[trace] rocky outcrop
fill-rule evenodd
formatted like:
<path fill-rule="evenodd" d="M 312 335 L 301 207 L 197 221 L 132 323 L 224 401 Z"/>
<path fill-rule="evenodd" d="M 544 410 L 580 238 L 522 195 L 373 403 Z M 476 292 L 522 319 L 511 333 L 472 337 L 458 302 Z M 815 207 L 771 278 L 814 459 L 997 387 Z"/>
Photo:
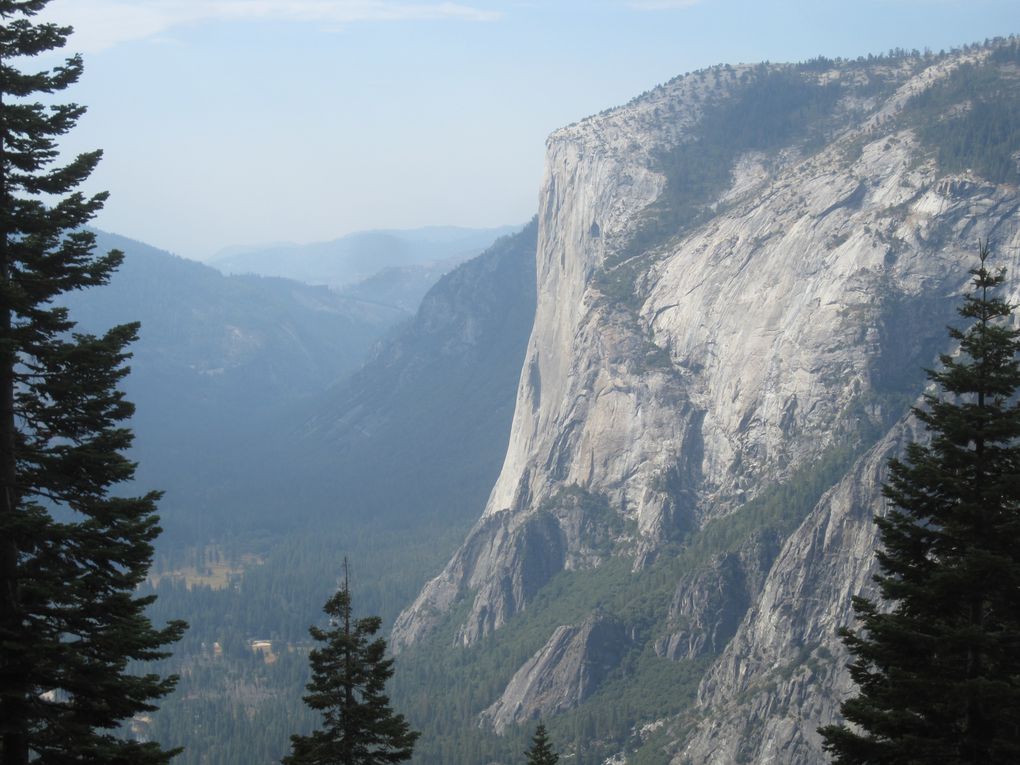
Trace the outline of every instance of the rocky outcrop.
<path fill-rule="evenodd" d="M 905 443 L 925 438 L 912 417 L 893 428 L 824 498 L 784 546 L 756 602 L 720 658 L 701 683 L 696 708 L 706 716 L 675 763 L 727 764 L 734 762 L 818 762 L 821 756 L 820 739 L 815 729 L 837 718 L 839 699 L 846 697 L 850 686 L 846 652 L 835 636 L 839 628 L 853 623 L 852 596 L 871 592 L 876 532 L 873 516 L 885 507 L 880 491 L 889 458 L 900 453 Z"/>
<path fill-rule="evenodd" d="M 546 500 L 537 512 L 521 515 L 506 510 L 483 516 L 440 579 L 433 581 L 423 595 L 434 606 L 427 612 L 403 612 L 396 622 L 392 647 L 397 652 L 436 624 L 456 598 L 467 592 L 476 592 L 476 607 L 457 633 L 457 643 L 468 646 L 499 628 L 514 614 L 525 608 L 528 601 L 557 573 L 565 569 L 594 567 L 619 535 L 618 520 L 603 500 L 575 487 L 567 487 Z"/>
<path fill-rule="evenodd" d="M 778 542 L 772 533 L 765 533 L 755 536 L 741 552 L 721 555 L 704 568 L 680 580 L 670 606 L 667 625 L 670 632 L 655 642 L 656 654 L 675 660 L 694 659 L 707 654 L 717 654 L 725 648 L 736 631 L 748 609 L 761 592 L 765 579 L 778 550 Z"/>
<path fill-rule="evenodd" d="M 465 645 L 471 644 L 481 636 L 503 625 L 508 618 L 525 604 L 555 573 L 562 570 L 566 548 L 560 529 L 554 518 L 547 514 L 536 514 L 527 518 L 519 525 L 514 526 L 509 513 L 501 513 L 486 519 L 486 524 L 469 538 L 468 547 L 472 542 L 486 546 L 475 556 L 464 556 L 469 560 L 474 559 L 477 563 L 468 580 L 469 586 L 474 585 L 479 593 L 477 600 L 482 606 L 474 611 L 459 632 L 459 641 Z M 479 576 L 480 570 L 485 572 L 484 578 Z"/>
<path fill-rule="evenodd" d="M 595 613 L 579 625 L 558 627 L 544 646 L 516 672 L 497 702 L 484 711 L 481 716 L 482 723 L 501 733 L 510 725 L 547 717 L 573 708 L 590 696 L 622 659 L 629 645 L 626 630 L 620 621 Z"/>
<path fill-rule="evenodd" d="M 706 104 L 738 86 L 737 70 L 709 78 L 685 77 L 621 109 L 552 134 L 539 216 L 536 318 L 522 372 L 506 459 L 482 516 L 510 513 L 497 527 L 513 530 L 565 485 L 604 495 L 616 513 L 637 523 L 639 549 L 646 552 L 711 518 L 725 515 L 847 436 L 857 425 L 859 403 L 882 391 L 890 366 L 916 368 L 930 363 L 951 309 L 947 297 L 960 290 L 975 238 L 989 233 L 1016 208 L 1013 190 L 993 186 L 975 194 L 947 196 L 933 162 L 918 161 L 921 149 L 910 130 L 875 132 L 874 107 L 848 100 L 843 118 L 850 126 L 820 152 L 744 153 L 708 222 L 662 245 L 642 264 L 635 288 L 637 309 L 606 298 L 599 276 L 643 255 L 628 250 L 650 207 L 668 186 L 655 159 L 682 138 Z M 522 607 L 523 602 L 489 603 L 506 556 L 467 557 L 470 550 L 493 550 L 497 538 L 478 544 L 484 520 L 458 555 L 399 619 L 392 637 L 397 646 L 422 638 L 448 606 L 464 596 L 474 600 L 469 621 L 488 626 L 463 633 L 470 643 Z M 895 316 L 924 317 L 911 348 L 896 348 L 887 329 Z M 935 77 L 896 72 L 906 80 L 889 103 Z M 874 410 L 868 416 L 887 419 L 891 413 Z"/>

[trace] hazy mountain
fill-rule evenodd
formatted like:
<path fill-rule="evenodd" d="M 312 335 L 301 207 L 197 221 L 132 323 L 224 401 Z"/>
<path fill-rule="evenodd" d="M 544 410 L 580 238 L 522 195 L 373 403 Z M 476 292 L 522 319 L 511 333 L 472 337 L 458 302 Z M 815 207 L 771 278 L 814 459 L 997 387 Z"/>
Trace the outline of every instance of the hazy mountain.
<path fill-rule="evenodd" d="M 116 323 L 141 321 L 140 339 L 133 347 L 132 373 L 124 383 L 129 397 L 135 404 L 136 455 L 140 461 L 139 483 L 168 489 L 170 505 L 205 489 L 196 485 L 195 477 L 216 464 L 224 450 L 245 439 L 262 420 L 350 374 L 362 364 L 372 346 L 404 313 L 377 303 L 339 296 L 324 287 L 314 287 L 290 280 L 249 276 L 225 276 L 212 268 L 112 234 L 99 233 L 99 248 L 124 250 L 126 259 L 107 286 L 70 294 L 66 300 L 82 331 L 101 332 Z"/>
<path fill-rule="evenodd" d="M 352 376 L 294 407 L 282 409 L 263 436 L 219 461 L 228 478 L 222 488 L 225 503 L 244 496 L 247 519 L 261 518 L 279 532 L 313 520 L 321 522 L 353 512 L 377 525 L 394 525 L 413 515 L 416 524 L 433 515 L 439 523 L 473 516 L 485 499 L 501 463 L 514 404 L 515 387 L 534 313 L 534 261 L 536 224 L 532 223 L 519 233 L 501 238 L 490 249 L 441 278 L 425 297 L 416 315 L 378 346 L 363 367 Z M 285 518 L 278 518 L 273 509 L 285 505 L 292 509 Z"/>
<path fill-rule="evenodd" d="M 400 517 L 399 507 L 412 505 L 416 514 L 450 515 L 454 503 L 471 514 L 486 497 L 500 466 L 514 406 L 516 383 L 534 316 L 535 286 L 534 259 L 537 225 L 533 220 L 522 232 L 501 238 L 482 255 L 463 264 L 441 279 L 426 295 L 413 321 L 380 347 L 360 371 L 308 405 L 311 415 L 298 436 L 307 464 L 316 465 L 348 494 L 357 493 L 368 512 Z"/>
<path fill-rule="evenodd" d="M 423 297 L 440 278 L 464 260 L 458 257 L 422 264 L 386 268 L 362 281 L 338 289 L 339 294 L 362 300 L 374 302 L 398 308 L 407 312 L 409 316 L 415 313 Z"/>
<path fill-rule="evenodd" d="M 426 266 L 437 279 L 435 266 L 444 262 L 448 268 L 480 253 L 498 237 L 519 230 L 519 226 L 478 229 L 436 226 L 409 230 L 386 230 L 357 232 L 335 240 L 302 245 L 282 244 L 259 248 L 232 248 L 213 257 L 209 262 L 223 272 L 235 274 L 245 273 L 289 278 L 308 283 L 340 287 L 364 281 L 386 269 Z"/>

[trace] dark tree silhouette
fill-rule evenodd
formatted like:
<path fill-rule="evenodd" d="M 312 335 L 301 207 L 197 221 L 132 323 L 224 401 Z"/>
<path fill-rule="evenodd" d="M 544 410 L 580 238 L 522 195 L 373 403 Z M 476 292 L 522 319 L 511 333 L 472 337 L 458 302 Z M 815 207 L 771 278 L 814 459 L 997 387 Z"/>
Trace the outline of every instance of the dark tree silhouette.
<path fill-rule="evenodd" d="M 171 690 L 175 679 L 128 673 L 128 661 L 164 658 L 164 647 L 179 638 L 185 625 L 177 621 L 156 631 L 143 612 L 152 599 L 134 595 L 147 573 L 159 528 L 154 514 L 157 492 L 131 498 L 113 492 L 133 477 L 135 465 L 124 456 L 133 435 L 123 424 L 134 411 L 116 386 L 127 373 L 125 347 L 136 337 L 137 324 L 116 326 L 102 336 L 77 334 L 66 310 L 53 304 L 63 293 L 105 283 L 123 257 L 117 252 L 94 256 L 95 235 L 82 228 L 101 207 L 107 195 L 85 196 L 75 190 L 93 171 L 102 152 L 85 153 L 56 168 L 58 138 L 71 130 L 85 109 L 75 104 L 44 106 L 35 100 L 71 86 L 83 71 L 78 55 L 50 70 L 18 69 L 35 55 L 63 47 L 71 29 L 32 21 L 49 0 L 0 0 L 0 763 L 166 763 L 172 755 L 158 745 L 119 738 L 117 728 Z"/>
<path fill-rule="evenodd" d="M 556 765 L 559 759 L 559 755 L 555 753 L 551 747 L 545 726 L 540 722 L 536 729 L 533 739 L 532 744 L 527 753 L 527 765 Z"/>
<path fill-rule="evenodd" d="M 381 765 L 409 760 L 419 733 L 412 731 L 402 715 L 395 714 L 390 707 L 385 685 L 393 673 L 393 658 L 386 658 L 386 642 L 381 638 L 373 638 L 380 628 L 382 620 L 375 616 L 353 620 L 346 572 L 343 587 L 328 600 L 323 609 L 330 617 L 331 629 L 310 628 L 311 637 L 324 645 L 310 652 L 312 679 L 307 686 L 309 693 L 304 699 L 309 708 L 322 712 L 324 728 L 307 736 L 292 735 L 292 754 L 283 759 L 284 765 Z"/>
<path fill-rule="evenodd" d="M 942 355 L 941 369 L 928 374 L 938 388 L 915 413 L 931 434 L 930 445 L 909 444 L 904 461 L 892 460 L 885 493 L 892 507 L 885 517 L 877 518 L 881 541 L 876 579 L 884 605 L 859 597 L 853 602 L 862 630 L 842 630 L 843 638 L 854 657 L 850 669 L 860 693 L 842 705 L 843 716 L 855 727 L 829 726 L 820 730 L 835 763 L 1020 763 L 1020 408 L 1018 404 L 1020 333 L 1008 324 L 1014 307 L 992 293 L 1003 284 L 1005 275 L 987 270 L 988 247 L 981 247 L 980 266 L 973 271 L 973 287 L 959 313 L 973 324 L 965 331 L 949 330 L 960 346 L 959 356 Z"/>

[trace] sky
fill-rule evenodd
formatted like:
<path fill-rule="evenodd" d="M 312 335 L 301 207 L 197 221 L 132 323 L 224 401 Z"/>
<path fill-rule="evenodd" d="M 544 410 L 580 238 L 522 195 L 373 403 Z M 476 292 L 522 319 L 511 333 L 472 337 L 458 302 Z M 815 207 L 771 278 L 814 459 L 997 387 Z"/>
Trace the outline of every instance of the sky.
<path fill-rule="evenodd" d="M 484 227 L 526 222 L 537 210 L 547 135 L 557 128 L 626 101 L 677 75 L 719 63 L 804 60 L 818 55 L 852 57 L 896 48 L 937 50 L 1020 32 L 1020 0 L 314 0 L 52 0 L 42 17 L 76 27 L 63 53 L 82 52 L 86 74 L 65 96 L 89 110 L 63 144 L 66 154 L 102 147 L 105 159 L 84 188 L 112 195 L 95 225 L 190 258 L 207 259 L 226 247 L 329 240 L 357 230 L 445 225 Z"/>

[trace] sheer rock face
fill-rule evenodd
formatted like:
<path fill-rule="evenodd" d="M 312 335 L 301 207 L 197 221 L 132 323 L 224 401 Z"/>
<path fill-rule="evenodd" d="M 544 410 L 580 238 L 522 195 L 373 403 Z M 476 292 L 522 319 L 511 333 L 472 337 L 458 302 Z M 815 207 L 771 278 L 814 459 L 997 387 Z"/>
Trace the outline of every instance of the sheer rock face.
<path fill-rule="evenodd" d="M 510 725 L 550 716 L 571 709 L 586 699 L 621 661 L 629 643 L 624 625 L 613 619 L 593 614 L 578 626 L 559 626 L 545 645 L 516 672 L 497 702 L 482 713 L 482 723 L 501 733 Z"/>
<path fill-rule="evenodd" d="M 696 437 L 696 428 L 686 427 L 696 413 L 684 410 L 683 392 L 669 372 L 647 374 L 635 367 L 648 338 L 613 306 L 600 302 L 592 281 L 597 266 L 611 252 L 621 249 L 638 224 L 640 212 L 662 192 L 665 178 L 650 169 L 651 153 L 698 117 L 690 95 L 708 87 L 682 80 L 672 88 L 626 108 L 555 133 L 549 140 L 545 177 L 540 198 L 536 318 L 523 369 L 505 463 L 479 523 L 444 571 L 428 584 L 412 606 L 397 619 L 390 642 L 395 651 L 427 635 L 455 601 L 468 596 L 475 602 L 463 635 L 469 642 L 490 633 L 527 604 L 496 583 L 502 580 L 527 518 L 562 487 L 575 486 L 607 493 L 618 507 L 625 503 L 627 515 L 638 518 L 650 536 L 673 512 L 673 502 L 651 484 L 672 465 L 685 437 Z M 675 113 L 668 126 L 658 120 L 654 109 L 669 105 Z"/>
<path fill-rule="evenodd" d="M 522 371 L 506 460 L 481 518 L 460 550 L 395 623 L 392 644 L 397 648 L 422 639 L 460 602 L 470 603 L 458 640 L 468 646 L 488 637 L 527 606 L 533 594 L 559 570 L 599 565 L 599 553 L 583 546 L 583 506 L 550 510 L 568 488 L 599 497 L 623 523 L 615 533 L 615 554 L 632 554 L 638 570 L 692 531 L 727 516 L 855 437 L 865 425 L 887 431 L 833 486 L 788 539 L 763 539 L 679 580 L 665 630 L 650 637 L 658 654 L 679 660 L 718 653 L 698 692 L 699 723 L 677 726 L 676 763 L 780 762 L 806 765 L 822 759 L 815 727 L 832 720 L 848 685 L 837 627 L 853 622 L 849 596 L 868 588 L 874 549 L 873 513 L 881 506 L 882 471 L 913 426 L 899 419 L 939 350 L 947 351 L 944 327 L 968 278 L 978 239 L 993 236 L 1002 255 L 1019 252 L 1017 188 L 987 183 L 970 174 L 944 176 L 912 130 L 894 120 L 910 96 L 940 81 L 970 53 L 922 68 L 890 63 L 883 74 L 899 85 L 884 101 L 845 99 L 836 107 L 840 122 L 823 148 L 749 152 L 737 159 L 730 187 L 704 205 L 712 213 L 637 256 L 629 247 L 652 205 L 668 191 L 657 158 L 688 136 L 706 104 L 726 100 L 742 70 L 681 78 L 619 109 L 556 132 L 549 141 L 539 218 L 536 319 Z M 542 699 L 565 698 L 573 687 L 544 656 L 569 637 L 558 633 L 515 677 L 486 718 L 502 726 L 556 708 Z M 628 306 L 604 294 L 600 275 L 621 261 L 637 263 L 635 298 Z"/>

